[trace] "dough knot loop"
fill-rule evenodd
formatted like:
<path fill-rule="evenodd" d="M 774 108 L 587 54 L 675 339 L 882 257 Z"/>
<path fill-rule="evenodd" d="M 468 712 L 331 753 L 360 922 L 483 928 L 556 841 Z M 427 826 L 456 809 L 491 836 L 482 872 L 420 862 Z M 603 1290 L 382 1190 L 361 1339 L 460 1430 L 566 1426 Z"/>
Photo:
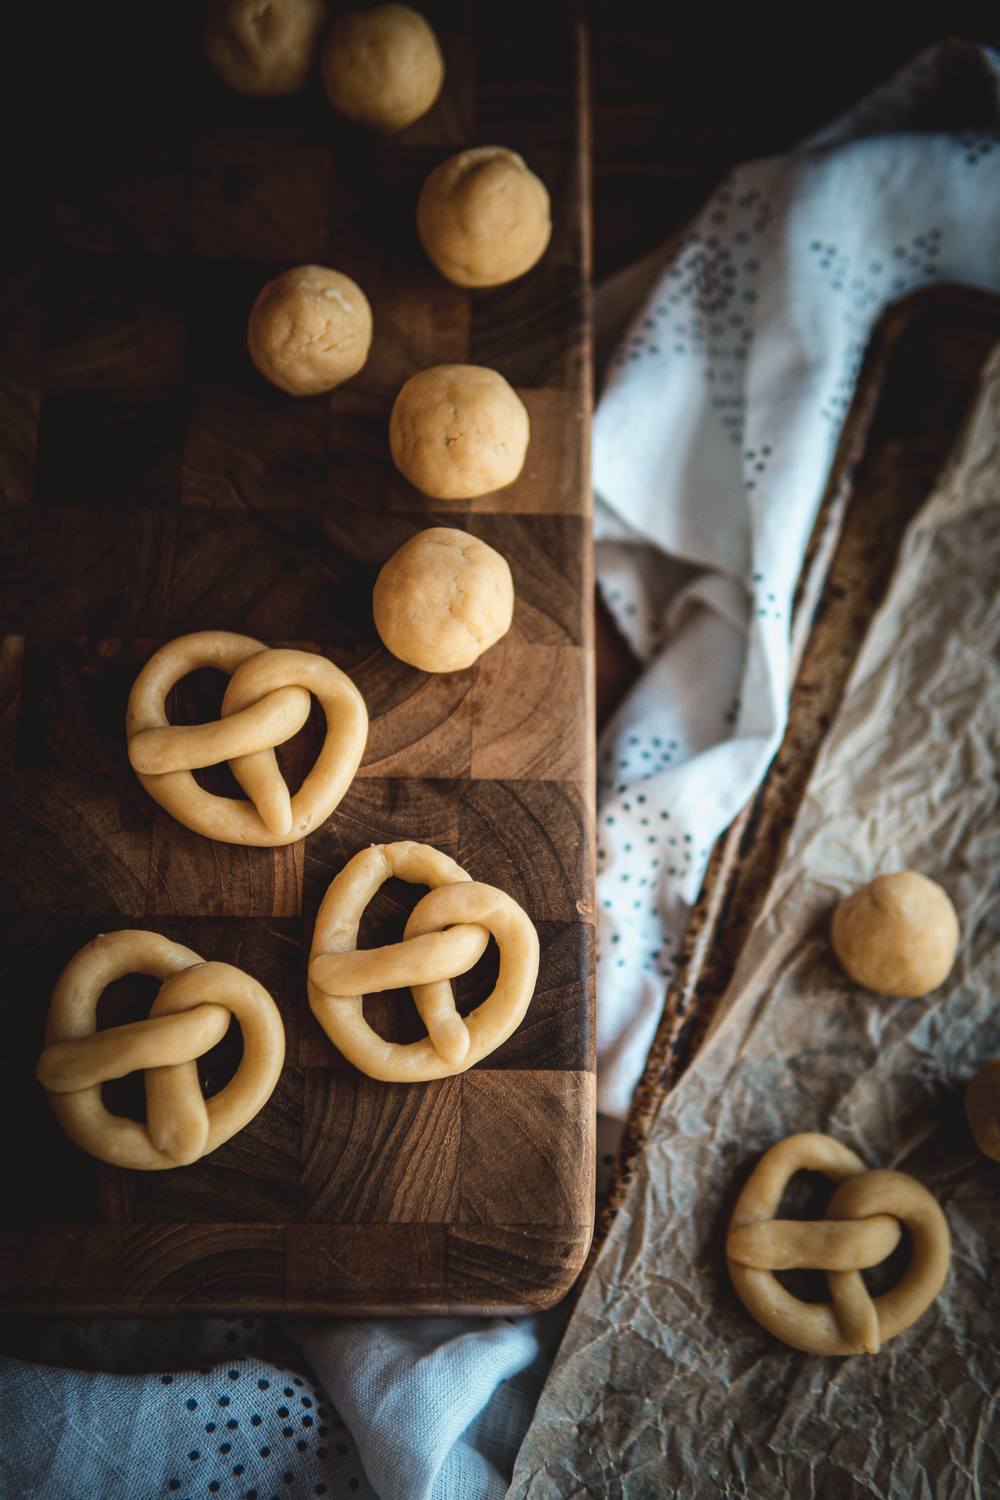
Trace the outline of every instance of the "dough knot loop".
<path fill-rule="evenodd" d="M 825 1135 L 807 1133 L 790 1137 L 767 1151 L 741 1192 L 731 1219 L 727 1242 L 727 1259 L 735 1290 L 752 1316 L 784 1342 L 809 1352 L 840 1355 L 878 1351 L 882 1342 L 913 1323 L 941 1290 L 950 1261 L 950 1237 L 944 1214 L 931 1194 L 917 1180 L 897 1171 L 868 1169 L 855 1154 Z M 819 1171 L 839 1183 L 821 1221 L 778 1220 L 774 1216 L 789 1181 L 798 1170 Z M 895 1250 L 905 1226 L 913 1251 L 902 1278 L 889 1292 L 871 1297 L 860 1272 L 878 1264 Z M 829 1303 L 807 1303 L 789 1293 L 773 1273 L 795 1269 L 825 1270 L 832 1299 Z"/>
<path fill-rule="evenodd" d="M 183 825 L 218 841 L 271 847 L 293 843 L 324 821 L 338 804 L 353 779 L 366 744 L 368 721 L 363 698 L 349 678 L 327 659 L 304 651 L 268 648 L 254 639 L 222 631 L 204 631 L 181 637 L 160 649 L 140 672 L 131 693 L 126 721 L 130 762 L 148 793 Z M 231 676 L 217 722 L 178 727 L 168 722 L 166 696 L 180 679 L 200 667 L 216 667 Z M 294 796 L 289 793 L 273 751 L 301 730 L 311 712 L 311 693 L 317 697 L 326 715 L 326 736 L 316 763 Z M 226 760 L 250 801 L 212 795 L 199 786 L 192 772 Z"/>
<path fill-rule="evenodd" d="M 161 1169 L 190 1164 L 228 1140 L 261 1109 L 274 1089 L 284 1060 L 284 1031 L 278 1010 L 266 989 L 240 969 L 225 963 L 204 961 L 195 952 L 148 931 L 122 931 L 97 938 L 77 953 L 61 974 L 51 1001 L 46 1036 L 36 1075 L 66 1133 L 87 1152 L 114 1165 L 142 1170 Z M 146 1020 L 97 1031 L 97 1004 L 106 986 L 130 973 L 146 973 L 163 980 Z M 197 1061 L 224 1037 L 234 1017 L 243 1035 L 243 1054 L 233 1078 L 209 1100 L 203 1098 Z M 112 1114 L 102 1102 L 101 1084 L 145 1069 L 147 1124 Z"/>
<path fill-rule="evenodd" d="M 409 841 L 367 848 L 353 858 L 328 889 L 317 918 L 309 966 L 309 1000 L 314 1013 L 336 1047 L 365 1074 L 382 1080 L 408 1082 L 439 1078 L 463 1071 L 499 1046 L 521 1023 L 533 993 L 539 958 L 538 934 L 522 909 L 500 889 L 474 881 L 452 859 L 429 846 Z M 402 942 L 374 949 L 357 950 L 358 927 L 365 907 L 389 876 L 432 887 L 409 915 Z M 364 993 L 409 986 L 428 1036 L 407 1044 L 386 1041 L 371 1028 L 363 1013 Z M 491 995 L 464 1020 L 456 1010 L 450 980 L 471 968 L 484 953 L 492 934 L 500 954 L 499 976 Z"/>

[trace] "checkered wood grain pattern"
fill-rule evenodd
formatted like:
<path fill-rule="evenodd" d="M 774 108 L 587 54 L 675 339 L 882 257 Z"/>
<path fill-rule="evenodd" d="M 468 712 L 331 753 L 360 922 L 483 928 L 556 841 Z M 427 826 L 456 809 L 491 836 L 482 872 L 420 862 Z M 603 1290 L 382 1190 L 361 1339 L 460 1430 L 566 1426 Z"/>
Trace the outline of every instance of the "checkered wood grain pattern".
<path fill-rule="evenodd" d="M 158 94 L 87 173 L 59 186 L 43 251 L 13 258 L 4 280 L 0 356 L 0 622 L 5 633 L 0 656 L 0 898 L 5 941 L 1 1115 L 14 1151 L 0 1236 L 0 1294 L 6 1307 L 92 1311 L 513 1309 L 551 1304 L 569 1284 L 589 1244 L 592 1210 L 592 631 L 587 454 L 589 400 L 588 239 L 581 39 L 570 8 L 534 37 L 505 14 L 446 1 L 424 9 L 441 34 L 450 70 L 439 105 L 394 142 L 379 141 L 336 117 L 315 82 L 295 100 L 248 101 L 225 92 L 193 45 L 172 111 Z M 273 993 L 287 1027 L 287 1064 L 272 1100 L 246 1129 L 200 1164 L 138 1175 L 101 1167 L 63 1138 L 33 1077 L 52 985 L 67 959 L 99 931 L 145 926 L 252 973 Z M 461 1077 L 409 1088 L 370 1081 L 344 1062 L 308 1012 L 304 980 L 314 914 L 330 879 L 360 847 L 405 837 L 430 842 L 522 903 L 538 927 L 543 955 L 537 992 L 523 1026 L 491 1057 Z M 207 627 L 321 652 L 350 674 L 366 699 L 372 728 L 352 789 L 325 825 L 289 849 L 235 849 L 186 831 L 148 799 L 128 766 L 123 732 L 127 695 L 139 667 L 168 639 Z M 431 677 L 392 659 L 373 631 L 370 591 L 379 567 L 407 537 L 432 524 L 460 525 L 505 553 L 518 598 L 511 633 L 469 671 Z M 533 434 L 524 473 L 508 489 L 461 505 L 427 501 L 395 471 L 387 447 L 387 417 L 398 386 L 414 371 L 442 361 L 490 364 L 515 385 L 529 408 Z M 460 147 L 487 141 L 518 149 L 551 190 L 555 228 L 549 252 L 528 277 L 474 294 L 444 282 L 422 256 L 412 219 L 426 172 Z M 376 334 L 365 370 L 329 396 L 292 399 L 260 378 L 245 352 L 246 315 L 260 285 L 282 269 L 312 259 L 355 276 L 372 302 Z M 394 941 L 418 892 L 392 881 L 368 910 L 362 942 Z M 207 671 L 180 684 L 173 713 L 188 723 L 216 715 L 224 681 Z M 112 986 L 100 1004 L 102 1025 L 144 1015 L 156 985 L 137 978 Z M 421 1032 L 410 998 L 395 992 L 369 1002 L 374 1023 L 397 1041 Z M 320 711 L 278 756 L 290 782 L 307 771 L 323 733 Z M 239 1053 L 230 1037 L 202 1065 L 209 1089 L 223 1082 Z M 456 988 L 466 1009 L 489 993 L 490 954 Z M 111 1087 L 115 1108 L 141 1111 L 141 1079 Z M 228 769 L 203 773 L 211 790 L 232 791 Z"/>

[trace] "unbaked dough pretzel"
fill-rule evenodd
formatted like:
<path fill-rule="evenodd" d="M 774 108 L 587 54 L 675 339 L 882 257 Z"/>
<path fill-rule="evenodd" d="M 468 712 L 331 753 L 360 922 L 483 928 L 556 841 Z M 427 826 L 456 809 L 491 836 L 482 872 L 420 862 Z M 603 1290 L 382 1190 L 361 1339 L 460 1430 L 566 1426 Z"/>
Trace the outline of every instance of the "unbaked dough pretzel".
<path fill-rule="evenodd" d="M 539 948 L 536 931 L 524 911 L 505 892 L 473 880 L 454 860 L 428 845 L 409 841 L 368 847 L 353 858 L 330 885 L 317 916 L 308 972 L 309 1002 L 317 1019 L 342 1053 L 364 1073 L 380 1080 L 410 1082 L 442 1078 L 465 1070 L 498 1047 L 520 1024 L 531 1000 L 538 972 Z M 358 924 L 366 906 L 387 878 L 392 876 L 431 888 L 411 912 L 402 942 L 379 949 L 357 951 Z M 429 1036 L 407 1045 L 381 1039 L 363 1017 L 363 993 L 409 985 Z M 484 952 L 492 933 L 500 953 L 498 982 L 489 997 L 464 1020 L 455 1011 L 450 979 L 469 969 Z"/>
<path fill-rule="evenodd" d="M 290 649 L 270 649 L 255 639 L 223 631 L 201 631 L 175 639 L 156 652 L 137 677 L 130 696 L 126 721 L 129 758 L 147 792 L 182 824 L 220 842 L 272 847 L 293 843 L 324 822 L 343 797 L 359 765 L 367 740 L 368 718 L 363 698 L 350 679 L 325 657 Z M 170 726 L 164 705 L 168 693 L 181 678 L 200 667 L 213 667 L 230 674 L 219 721 L 203 725 Z M 274 747 L 291 738 L 304 724 L 310 710 L 310 692 L 316 695 L 326 715 L 326 738 L 315 765 L 295 795 L 290 796 L 274 757 Z M 191 771 L 227 760 L 250 802 L 213 795 L 199 787 Z"/>
<path fill-rule="evenodd" d="M 913 1178 L 893 1170 L 867 1170 L 859 1157 L 830 1137 L 815 1133 L 794 1134 L 765 1153 L 741 1192 L 732 1215 L 727 1242 L 727 1262 L 735 1290 L 751 1315 L 773 1334 L 795 1348 L 819 1354 L 842 1355 L 878 1351 L 880 1344 L 913 1323 L 937 1296 L 947 1275 L 950 1259 L 950 1236 L 945 1216 L 933 1196 Z M 840 1184 L 829 1203 L 824 1221 L 782 1221 L 773 1219 L 782 1196 L 795 1171 L 819 1171 Z M 896 1287 L 871 1299 L 860 1273 L 890 1255 L 899 1240 L 902 1224 L 908 1229 L 913 1243 L 910 1264 Z M 825 1269 L 833 1303 L 804 1303 L 785 1289 L 772 1272 L 796 1268 Z"/>
<path fill-rule="evenodd" d="M 206 962 L 191 950 L 152 932 L 126 930 L 100 936 L 80 950 L 64 969 L 53 992 L 37 1075 L 64 1130 L 85 1151 L 116 1166 L 152 1171 L 188 1164 L 217 1148 L 250 1121 L 266 1103 L 279 1077 L 284 1057 L 284 1030 L 276 1005 L 266 990 L 243 971 L 225 963 Z M 96 1011 L 101 994 L 108 984 L 130 973 L 145 973 L 164 980 L 146 1020 L 97 1032 Z M 223 1038 L 232 1015 L 242 1030 L 243 1054 L 234 1077 L 213 1098 L 203 1100 L 196 1060 Z M 101 1083 L 144 1067 L 148 1125 L 111 1114 L 102 1103 Z"/>
<path fill-rule="evenodd" d="M 964 1104 L 967 1120 L 978 1148 L 985 1154 L 995 1160 L 1000 1161 L 1000 1059 L 992 1059 L 984 1064 L 965 1087 Z"/>

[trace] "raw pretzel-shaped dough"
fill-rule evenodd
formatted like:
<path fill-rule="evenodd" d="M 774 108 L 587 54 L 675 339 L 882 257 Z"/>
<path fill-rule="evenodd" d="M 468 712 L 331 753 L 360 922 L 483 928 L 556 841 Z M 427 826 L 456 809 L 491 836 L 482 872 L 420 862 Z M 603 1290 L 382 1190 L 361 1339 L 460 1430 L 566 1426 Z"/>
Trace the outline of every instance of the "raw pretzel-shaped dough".
<path fill-rule="evenodd" d="M 363 698 L 350 679 L 325 657 L 290 649 L 270 649 L 252 638 L 221 631 L 203 631 L 180 637 L 161 648 L 142 669 L 131 691 L 126 722 L 129 758 L 144 787 L 155 800 L 185 826 L 217 841 L 268 847 L 291 844 L 324 822 L 340 801 L 354 777 L 367 741 L 368 718 Z M 219 720 L 205 725 L 170 726 L 164 705 L 168 693 L 181 678 L 201 667 L 215 667 L 230 675 Z M 290 796 L 274 757 L 274 747 L 291 738 L 304 725 L 310 710 L 310 692 L 316 695 L 326 715 L 326 738 L 315 765 L 295 795 Z M 227 760 L 250 802 L 212 795 L 199 786 L 191 771 Z"/>
<path fill-rule="evenodd" d="M 524 911 L 503 891 L 474 881 L 454 860 L 427 845 L 408 841 L 371 847 L 358 853 L 331 883 L 317 916 L 309 964 L 308 987 L 310 1005 L 321 1025 L 346 1058 L 366 1074 L 380 1080 L 410 1082 L 442 1078 L 464 1071 L 499 1046 L 521 1023 L 530 1002 L 538 972 L 539 948 L 536 931 Z M 406 925 L 403 942 L 378 949 L 357 951 L 358 922 L 370 900 L 389 876 L 432 887 L 413 910 Z M 391 1043 L 379 1037 L 363 1017 L 363 993 L 410 985 L 428 1036 L 410 1044 Z M 499 974 L 494 992 L 464 1020 L 457 1014 L 449 980 L 471 968 L 485 950 L 492 933 L 500 953 Z"/>
<path fill-rule="evenodd" d="M 202 960 L 196 953 L 153 932 L 126 930 L 100 936 L 80 950 L 64 969 L 53 992 L 37 1075 L 64 1130 L 79 1147 L 113 1165 L 141 1170 L 157 1170 L 190 1164 L 228 1140 L 258 1113 L 272 1093 L 284 1062 L 284 1030 L 275 1002 L 259 983 L 233 965 Z M 145 973 L 164 980 L 146 1020 L 97 1032 L 96 1011 L 101 994 L 108 984 L 130 973 Z M 237 1019 L 243 1035 L 243 1054 L 234 1077 L 213 1098 L 203 1100 L 196 1061 L 226 1033 L 232 1015 Z M 148 1125 L 111 1114 L 102 1102 L 101 1083 L 144 1068 Z"/>
<path fill-rule="evenodd" d="M 1000 1059 L 992 1059 L 984 1064 L 966 1086 L 964 1101 L 966 1116 L 976 1144 L 983 1153 L 995 1160 L 1000 1161 Z"/>
<path fill-rule="evenodd" d="M 859 1157 L 830 1137 L 814 1132 L 791 1136 L 766 1152 L 741 1192 L 732 1215 L 727 1242 L 727 1262 L 735 1290 L 751 1315 L 774 1335 L 795 1348 L 819 1354 L 842 1355 L 878 1351 L 882 1343 L 914 1322 L 936 1297 L 945 1280 L 950 1262 L 950 1235 L 944 1214 L 931 1194 L 913 1178 L 893 1170 L 867 1170 Z M 773 1218 L 790 1178 L 800 1169 L 820 1172 L 839 1183 L 822 1221 L 780 1221 Z M 872 1300 L 859 1272 L 877 1264 L 894 1250 L 904 1224 L 912 1239 L 912 1259 L 899 1284 Z M 824 1269 L 827 1276 L 833 1303 L 805 1303 L 787 1292 L 772 1272 L 795 1268 Z"/>

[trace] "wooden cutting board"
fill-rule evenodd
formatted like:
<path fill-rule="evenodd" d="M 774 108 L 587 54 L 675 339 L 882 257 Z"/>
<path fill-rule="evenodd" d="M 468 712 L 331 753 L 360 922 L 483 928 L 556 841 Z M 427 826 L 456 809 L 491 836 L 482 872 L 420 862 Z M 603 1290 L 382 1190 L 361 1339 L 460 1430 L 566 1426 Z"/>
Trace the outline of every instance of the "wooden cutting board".
<path fill-rule="evenodd" d="M 423 7 L 441 35 L 449 70 L 435 110 L 394 141 L 380 141 L 335 116 L 316 83 L 294 100 L 248 101 L 227 92 L 202 59 L 194 10 L 180 9 L 169 53 L 180 73 L 107 136 L 104 152 L 59 188 L 45 254 L 23 260 L 4 285 L 0 468 L 4 546 L 0 883 L 5 941 L 0 1108 L 8 1164 L 0 1239 L 0 1297 L 5 1308 L 91 1313 L 501 1311 L 550 1306 L 568 1287 L 586 1256 L 593 1216 L 593 725 L 589 435 L 588 204 L 583 38 L 571 7 L 549 6 L 544 30 L 530 28 L 528 8 L 442 3 Z M 34 1077 L 52 985 L 63 966 L 97 932 L 146 927 L 250 972 L 274 995 L 287 1031 L 286 1065 L 271 1101 L 239 1135 L 191 1168 L 143 1174 L 102 1167 L 63 1136 Z M 521 902 L 537 926 L 543 951 L 537 989 L 524 1024 L 498 1051 L 461 1077 L 411 1087 L 371 1081 L 343 1061 L 309 1013 L 304 980 L 314 915 L 331 878 L 361 847 L 406 838 L 428 841 Z M 367 751 L 353 786 L 326 825 L 286 850 L 217 845 L 179 826 L 144 794 L 125 757 L 124 710 L 136 671 L 164 641 L 208 627 L 323 653 L 353 677 L 371 714 Z M 468 671 L 431 677 L 390 657 L 373 630 L 370 592 L 379 567 L 409 535 L 439 523 L 467 528 L 509 558 L 518 598 L 511 633 Z M 533 425 L 526 469 L 508 489 L 456 506 L 427 501 L 393 469 L 386 425 L 394 394 L 412 372 L 445 361 L 495 367 L 521 392 Z M 414 230 L 414 203 L 427 171 L 458 148 L 495 141 L 520 151 L 551 192 L 555 232 L 545 258 L 522 280 L 484 292 L 453 288 L 425 261 Z M 355 276 L 372 302 L 376 333 L 365 370 L 329 396 L 294 400 L 264 382 L 245 355 L 245 317 L 260 286 L 282 268 L 311 260 Z M 391 882 L 369 908 L 363 944 L 394 941 L 420 890 Z M 144 1016 L 157 986 L 135 977 L 105 992 L 101 1025 Z M 177 721 L 215 717 L 224 681 L 205 671 L 177 689 Z M 373 1023 L 397 1041 L 421 1034 L 410 997 L 401 991 L 371 1001 Z M 290 781 L 308 770 L 323 730 L 321 716 L 279 753 Z M 231 1039 L 203 1062 L 207 1087 L 217 1088 L 236 1064 Z M 115 1109 L 142 1115 L 142 1078 L 107 1087 Z M 466 1009 L 487 994 L 490 955 L 456 988 Z M 205 784 L 228 790 L 223 767 Z"/>

